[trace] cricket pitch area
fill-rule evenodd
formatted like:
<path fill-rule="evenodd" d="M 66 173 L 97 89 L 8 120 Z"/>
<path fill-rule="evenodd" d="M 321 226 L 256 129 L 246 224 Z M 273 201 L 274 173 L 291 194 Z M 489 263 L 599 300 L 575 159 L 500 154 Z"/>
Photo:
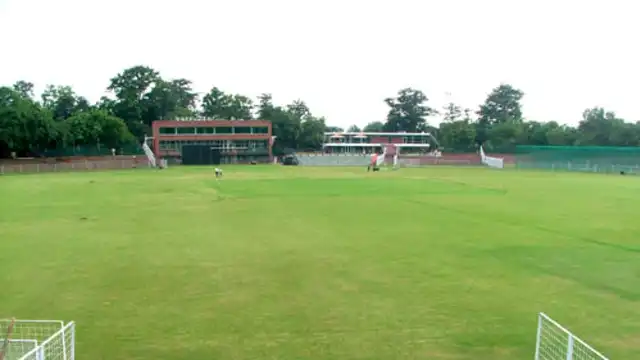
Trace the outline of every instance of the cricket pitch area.
<path fill-rule="evenodd" d="M 438 167 L 369 173 L 363 168 L 319 168 L 264 166 L 226 167 L 223 180 L 216 180 L 211 168 L 175 167 L 160 171 L 148 170 L 3 176 L 0 184 L 0 317 L 71 319 L 77 323 L 76 353 L 80 359 L 386 359 L 533 359 L 538 311 L 545 311 L 612 359 L 640 359 L 640 263 L 639 178 L 628 176 Z"/>

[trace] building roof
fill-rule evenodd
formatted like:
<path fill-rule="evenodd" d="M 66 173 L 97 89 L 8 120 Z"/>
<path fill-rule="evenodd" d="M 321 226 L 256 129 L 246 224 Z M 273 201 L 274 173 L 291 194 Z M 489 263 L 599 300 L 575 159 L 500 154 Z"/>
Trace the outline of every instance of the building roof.
<path fill-rule="evenodd" d="M 155 120 L 152 125 L 155 127 L 157 126 L 168 127 L 172 126 L 179 127 L 187 127 L 189 126 L 196 127 L 209 126 L 207 127 L 226 126 L 271 126 L 271 122 L 267 120 L 223 120 L 203 119 L 197 120 L 194 119 L 190 120 Z"/>
<path fill-rule="evenodd" d="M 334 136 L 338 135 L 345 136 L 431 136 L 431 134 L 427 132 L 325 132 L 325 136 Z"/>

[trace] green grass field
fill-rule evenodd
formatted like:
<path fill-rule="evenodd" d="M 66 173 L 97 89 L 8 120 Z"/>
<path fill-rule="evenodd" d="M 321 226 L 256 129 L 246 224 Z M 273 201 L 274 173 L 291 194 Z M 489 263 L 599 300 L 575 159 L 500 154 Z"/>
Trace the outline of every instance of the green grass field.
<path fill-rule="evenodd" d="M 547 313 L 613 359 L 640 359 L 640 179 L 636 177 L 437 167 L 373 173 L 360 168 L 225 167 L 225 179 L 216 182 L 210 168 L 173 168 L 166 170 L 0 176 L 0 317 L 74 320 L 77 324 L 77 351 L 78 359 L 481 359 L 533 359 L 537 312 Z"/>

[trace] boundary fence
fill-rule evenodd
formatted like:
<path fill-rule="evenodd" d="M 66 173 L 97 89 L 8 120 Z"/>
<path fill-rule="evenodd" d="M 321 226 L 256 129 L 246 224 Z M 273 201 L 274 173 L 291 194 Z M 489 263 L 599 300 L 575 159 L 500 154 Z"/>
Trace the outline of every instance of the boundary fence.
<path fill-rule="evenodd" d="M 144 156 L 131 156 L 76 159 L 69 159 L 61 161 L 57 161 L 53 159 L 42 161 L 38 159 L 19 161 L 10 161 L 0 162 L 0 175 L 26 173 L 39 173 L 60 172 L 106 170 L 132 169 L 139 168 L 148 168 L 148 159 Z"/>

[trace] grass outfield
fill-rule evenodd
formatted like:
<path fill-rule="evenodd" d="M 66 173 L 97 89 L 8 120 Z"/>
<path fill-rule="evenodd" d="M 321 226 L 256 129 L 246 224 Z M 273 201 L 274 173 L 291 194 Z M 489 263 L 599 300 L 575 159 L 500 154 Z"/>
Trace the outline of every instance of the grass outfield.
<path fill-rule="evenodd" d="M 77 324 L 77 354 L 79 359 L 385 359 L 529 359 L 533 357 L 537 311 L 545 311 L 612 359 L 640 359 L 640 207 L 640 178 L 586 174 L 561 174 L 440 167 L 369 173 L 360 168 L 225 167 L 225 179 L 216 182 L 209 168 L 174 168 L 164 171 L 135 171 L 3 176 L 0 182 L 0 317 L 76 320 Z"/>

